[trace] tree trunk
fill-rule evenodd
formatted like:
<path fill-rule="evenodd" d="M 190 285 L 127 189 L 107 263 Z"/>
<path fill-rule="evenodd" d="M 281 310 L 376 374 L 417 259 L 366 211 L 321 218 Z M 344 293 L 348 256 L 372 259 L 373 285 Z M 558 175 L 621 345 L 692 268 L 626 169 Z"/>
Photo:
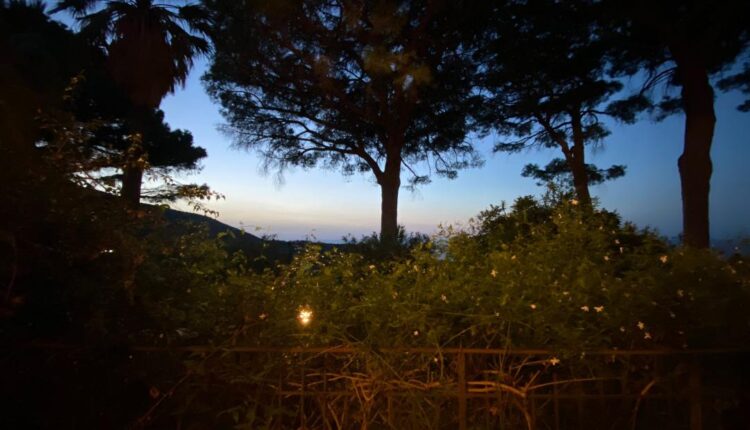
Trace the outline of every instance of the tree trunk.
<path fill-rule="evenodd" d="M 121 195 L 127 206 L 131 208 L 136 208 L 140 205 L 142 181 L 144 170 L 144 160 L 147 155 L 144 150 L 144 130 L 146 129 L 147 119 L 152 110 L 145 108 L 136 108 L 131 114 L 130 120 L 132 128 L 138 132 L 131 136 L 130 146 L 126 153 L 125 165 L 123 168 L 123 177 Z"/>
<path fill-rule="evenodd" d="M 571 168 L 573 179 L 573 183 L 577 198 L 582 207 L 591 207 L 592 203 L 588 183 L 588 176 L 586 171 L 585 164 L 581 161 L 575 160 L 574 164 Z"/>
<path fill-rule="evenodd" d="M 140 204 L 143 169 L 138 165 L 128 163 L 130 164 L 123 168 L 123 178 L 122 183 L 121 196 L 128 206 L 132 208 L 137 208 Z"/>
<path fill-rule="evenodd" d="M 385 169 L 378 180 L 381 190 L 381 228 L 380 235 L 381 243 L 387 247 L 392 247 L 397 244 L 398 228 L 398 221 L 397 217 L 398 209 L 398 197 L 400 185 L 400 174 L 401 162 L 400 153 L 396 154 L 389 154 L 386 163 Z"/>
<path fill-rule="evenodd" d="M 706 248 L 710 247 L 709 212 L 710 179 L 712 174 L 712 164 L 710 154 L 716 119 L 714 111 L 714 93 L 710 83 L 707 69 L 685 47 L 677 46 L 672 51 L 678 68 L 677 72 L 682 86 L 682 101 L 686 117 L 683 154 L 679 157 L 678 164 L 681 179 L 683 211 L 683 244 L 694 248 Z"/>
<path fill-rule="evenodd" d="M 589 188 L 589 178 L 586 170 L 585 157 L 585 143 L 583 133 L 580 111 L 571 112 L 571 117 L 573 145 L 570 156 L 567 156 L 572 175 L 575 192 L 581 206 L 587 208 L 591 208 L 592 204 Z"/>

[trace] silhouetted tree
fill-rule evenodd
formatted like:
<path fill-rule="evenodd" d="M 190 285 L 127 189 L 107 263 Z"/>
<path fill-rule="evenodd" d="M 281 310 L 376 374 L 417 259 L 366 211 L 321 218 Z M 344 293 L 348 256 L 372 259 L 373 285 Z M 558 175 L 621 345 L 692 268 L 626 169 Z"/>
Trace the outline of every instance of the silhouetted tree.
<path fill-rule="evenodd" d="M 750 62 L 745 62 L 742 70 L 729 76 L 722 78 L 718 83 L 718 87 L 722 90 L 727 91 L 737 89 L 746 95 L 750 95 Z M 750 112 L 750 99 L 747 99 L 736 108 L 743 112 Z"/>
<path fill-rule="evenodd" d="M 32 145 L 41 132 L 36 118 L 41 110 L 50 113 L 63 110 L 63 95 L 72 78 L 89 63 L 89 53 L 83 41 L 61 25 L 50 20 L 44 12 L 44 6 L 41 2 L 9 1 L 1 0 L 0 5 L 0 87 L 0 146 L 7 150 L 32 151 Z"/>
<path fill-rule="evenodd" d="M 82 147 L 78 144 L 89 130 L 85 124 L 77 123 L 68 110 L 65 100 L 76 77 L 94 62 L 95 55 L 81 38 L 47 16 L 42 2 L 0 1 L 0 128 L 0 193 L 4 200 L 0 208 L 0 276 L 4 280 L 0 297 L 0 318 L 6 318 L 14 313 L 14 297 L 20 302 L 52 303 L 64 293 L 60 286 L 69 275 L 73 262 L 88 261 L 102 249 L 102 242 L 116 242 L 118 234 L 111 231 L 112 224 L 94 223 L 95 218 L 116 224 L 118 207 L 106 203 L 101 194 L 77 186 L 76 174 L 88 160 L 78 152 Z M 71 145 L 53 145 L 52 139 L 66 140 Z M 60 309 L 47 309 L 47 315 L 59 315 Z M 40 294 L 29 298 L 30 289 Z"/>
<path fill-rule="evenodd" d="M 397 210 L 402 168 L 412 173 L 410 185 L 428 182 L 428 176 L 417 173 L 417 164 L 426 163 L 438 174 L 453 178 L 459 169 L 479 164 L 479 160 L 466 138 L 472 126 L 471 113 L 477 108 L 479 99 L 473 92 L 474 65 L 469 59 L 474 48 L 466 39 L 476 7 L 471 1 L 345 1 L 334 3 L 318 0 L 265 2 L 209 0 L 205 2 L 214 15 L 215 27 L 211 34 L 216 52 L 210 72 L 204 77 L 210 92 L 222 105 L 237 146 L 258 149 L 265 158 L 268 167 L 283 169 L 289 166 L 340 168 L 345 174 L 371 171 L 381 189 L 381 240 L 391 244 L 397 237 Z"/>
<path fill-rule="evenodd" d="M 668 93 L 657 103 L 662 116 L 681 110 L 686 116 L 683 152 L 678 161 L 682 190 L 683 214 L 683 241 L 686 245 L 705 249 L 710 245 L 709 224 L 709 198 L 712 169 L 710 154 L 715 126 L 714 93 L 710 78 L 735 63 L 738 56 L 747 47 L 750 40 L 750 2 L 743 0 L 731 0 L 719 2 L 704 0 L 685 1 L 679 0 L 650 1 L 640 0 L 610 0 L 603 3 L 610 11 L 610 21 L 603 24 L 622 37 L 614 46 L 619 46 L 615 58 L 615 70 L 625 74 L 635 74 L 645 69 L 649 76 L 645 89 L 652 88 L 663 81 L 680 89 L 679 98 Z M 734 84 L 741 85 L 742 78 L 727 81 L 727 86 Z"/>
<path fill-rule="evenodd" d="M 47 17 L 42 3 L 0 2 L 0 99 L 0 194 L 5 199 L 0 211 L 0 278 L 9 279 L 0 297 L 0 318 L 6 312 L 5 305 L 25 288 L 39 287 L 40 299 L 46 300 L 45 294 L 64 294 L 56 284 L 69 276 L 72 262 L 89 262 L 104 249 L 119 248 L 116 260 L 123 265 L 116 271 L 131 285 L 135 266 L 139 244 L 133 240 L 135 235 L 141 234 L 145 218 L 127 216 L 120 201 L 91 188 L 102 186 L 102 180 L 89 173 L 119 166 L 129 142 L 126 136 L 133 132 L 119 116 L 128 110 L 129 103 L 126 98 L 118 99 L 109 79 L 104 78 L 102 53 L 88 44 L 83 38 Z M 160 112 L 148 117 L 149 137 L 143 144 L 154 152 L 151 162 L 161 169 L 192 168 L 197 159 L 205 155 L 203 149 L 192 146 L 192 136 L 187 132 L 169 129 Z M 111 156 L 100 156 L 104 150 L 112 151 Z M 115 271 L 103 269 L 113 275 Z"/>
<path fill-rule="evenodd" d="M 198 168 L 198 162 L 207 156 L 205 149 L 194 145 L 192 134 L 188 131 L 179 129 L 174 130 L 165 122 L 163 111 L 157 110 L 145 117 L 135 126 L 127 120 L 115 119 L 100 123 L 92 132 L 91 138 L 85 142 L 92 155 L 96 154 L 110 161 L 105 161 L 102 167 L 110 167 L 112 164 L 111 160 L 118 160 L 127 159 L 127 151 L 131 149 L 133 133 L 142 133 L 143 137 L 139 144 L 148 157 L 148 169 L 166 175 L 176 171 L 194 170 Z"/>
<path fill-rule="evenodd" d="M 206 152 L 202 147 L 194 146 L 191 133 L 184 130 L 171 130 L 164 120 L 164 113 L 157 109 L 141 109 L 139 121 L 134 122 L 131 115 L 134 107 L 128 96 L 112 79 L 106 68 L 106 58 L 100 55 L 77 79 L 66 98 L 66 107 L 79 122 L 94 124 L 88 139 L 79 144 L 90 160 L 89 165 L 98 170 L 109 168 L 120 168 L 127 158 L 133 142 L 133 135 L 141 133 L 140 146 L 148 156 L 148 170 L 155 170 L 160 174 L 168 174 L 172 172 L 196 169 L 198 161 L 206 156 Z M 118 174 L 107 178 L 121 180 L 122 176 Z"/>
<path fill-rule="evenodd" d="M 624 166 L 615 165 L 605 171 L 585 162 L 585 155 L 587 146 L 601 143 L 609 133 L 601 121 L 601 116 L 609 116 L 624 121 L 633 121 L 632 110 L 620 103 L 617 110 L 609 108 L 608 102 L 623 86 L 605 74 L 608 43 L 596 23 L 597 6 L 587 1 L 572 1 L 560 2 L 546 1 L 497 3 L 485 35 L 486 41 L 483 62 L 485 70 L 481 86 L 487 91 L 488 123 L 504 135 L 516 136 L 515 140 L 495 144 L 495 151 L 517 152 L 533 146 L 560 149 L 565 160 L 556 159 L 543 169 L 535 165 L 527 165 L 523 175 L 546 180 L 564 173 L 570 174 L 578 200 L 587 208 L 591 203 L 589 185 L 621 176 L 625 173 Z"/>
<path fill-rule="evenodd" d="M 79 17 L 81 24 L 81 33 L 94 44 L 105 49 L 107 53 L 108 68 L 113 79 L 127 94 L 134 107 L 129 119 L 141 134 L 145 134 L 148 118 L 160 104 L 162 99 L 179 85 L 184 85 L 194 58 L 209 51 L 208 42 L 198 35 L 205 31 L 206 17 L 201 7 L 196 5 L 175 6 L 147 0 L 98 1 L 94 0 L 61 0 L 55 10 L 70 9 Z M 143 170 L 148 154 L 136 140 L 128 152 L 129 158 L 123 168 L 122 197 L 132 205 L 137 205 L 140 199 Z M 104 3 L 104 7 L 92 13 L 86 13 L 99 3 Z M 142 142 L 150 139 L 142 136 Z"/>
<path fill-rule="evenodd" d="M 527 164 L 522 171 L 522 176 L 529 177 L 539 180 L 538 185 L 543 185 L 549 183 L 557 183 L 561 182 L 572 189 L 574 184 L 569 164 L 563 159 L 559 158 L 555 158 L 542 168 L 536 164 Z M 625 167 L 617 164 L 606 169 L 600 169 L 591 164 L 586 164 L 585 169 L 588 185 L 597 185 L 606 181 L 618 178 L 625 174 Z"/>

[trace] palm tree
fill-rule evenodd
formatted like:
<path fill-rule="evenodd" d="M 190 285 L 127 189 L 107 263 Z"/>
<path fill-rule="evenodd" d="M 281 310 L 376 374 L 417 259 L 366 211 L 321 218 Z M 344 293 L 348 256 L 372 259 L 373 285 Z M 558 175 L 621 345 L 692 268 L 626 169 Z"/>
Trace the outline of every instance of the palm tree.
<path fill-rule="evenodd" d="M 144 119 L 158 107 L 165 96 L 184 84 L 195 58 L 209 52 L 209 43 L 201 36 L 205 33 L 208 20 L 203 8 L 195 4 L 173 5 L 147 0 L 116 0 L 108 1 L 86 0 L 61 0 L 53 11 L 71 10 L 81 23 L 81 33 L 90 41 L 106 50 L 108 67 L 112 79 L 128 96 L 133 106 L 133 111 L 130 116 L 134 129 L 140 131 L 140 135 L 134 138 L 124 164 L 121 195 L 131 206 L 137 206 L 140 200 L 142 177 L 147 156 L 139 143 L 143 139 Z M 90 13 L 97 5 L 103 3 L 103 7 Z"/>

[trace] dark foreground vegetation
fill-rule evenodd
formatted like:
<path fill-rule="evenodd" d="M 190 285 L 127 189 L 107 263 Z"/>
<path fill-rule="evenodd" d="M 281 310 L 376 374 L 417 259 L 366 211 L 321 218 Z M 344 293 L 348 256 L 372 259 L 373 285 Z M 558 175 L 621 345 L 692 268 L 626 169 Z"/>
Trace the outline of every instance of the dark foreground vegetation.
<path fill-rule="evenodd" d="M 747 2 L 676 2 L 440 2 L 209 1 L 180 7 L 143 0 L 102 2 L 61 0 L 55 11 L 79 18 L 80 31 L 74 32 L 51 19 L 40 2 L 0 1 L 0 373 L 0 429 L 498 428 L 519 429 L 745 429 L 749 427 L 750 266 L 743 255 L 720 255 L 708 248 L 708 202 L 714 121 L 712 76 L 734 66 L 718 86 L 748 90 L 748 71 L 736 62 L 748 48 Z M 167 204 L 182 198 L 211 216 L 206 200 L 223 197 L 204 185 L 177 183 L 173 173 L 195 170 L 206 153 L 186 130 L 172 130 L 159 109 L 162 98 L 184 82 L 196 56 L 211 54 L 206 86 L 221 106 L 238 145 L 260 150 L 271 168 L 324 166 L 372 174 L 382 191 L 381 232 L 337 246 L 263 240 L 206 219 L 169 210 Z M 605 116 L 632 123 L 642 111 L 664 115 L 681 110 L 686 115 L 685 150 L 679 164 L 683 192 L 684 242 L 679 247 L 598 207 L 588 187 L 624 175 L 624 165 L 599 168 L 586 162 L 586 146 L 600 144 L 609 132 L 599 120 Z M 559 149 L 563 158 L 525 168 L 524 174 L 551 185 L 544 197 L 520 197 L 509 206 L 492 206 L 461 228 L 446 226 L 434 238 L 406 234 L 396 220 L 402 172 L 410 174 L 412 187 L 429 181 L 418 165 L 452 178 L 461 169 L 482 164 L 468 137 L 494 131 L 508 137 L 494 149 L 514 153 L 533 145 Z M 642 92 L 622 96 L 620 78 L 640 74 L 648 77 Z M 664 81 L 680 90 L 661 98 L 648 91 Z"/>
<path fill-rule="evenodd" d="M 225 250 L 226 237 L 211 238 L 204 229 L 188 230 L 144 217 L 134 229 L 105 244 L 78 235 L 74 243 L 81 253 L 64 260 L 48 256 L 57 249 L 34 250 L 19 244 L 20 271 L 3 312 L 3 418 L 7 428 L 296 428 L 305 422 L 312 428 L 432 428 L 457 428 L 457 350 L 495 349 L 494 353 L 471 358 L 464 377 L 469 391 L 484 388 L 491 398 L 468 401 L 471 428 L 526 428 L 526 412 L 543 428 L 553 422 L 552 403 L 537 400 L 536 412 L 514 389 L 550 395 L 554 376 L 561 398 L 556 414 L 570 428 L 627 428 L 662 423 L 665 428 L 688 428 L 690 366 L 700 366 L 705 428 L 743 428 L 748 376 L 743 363 L 747 358 L 750 271 L 742 256 L 723 257 L 708 251 L 672 246 L 649 232 L 622 225 L 616 215 L 602 211 L 583 211 L 574 200 L 543 203 L 523 197 L 510 208 L 492 207 L 464 229 L 449 229 L 393 258 L 378 258 L 369 247 L 324 251 L 312 244 L 289 263 L 275 264 Z M 331 381 L 324 407 L 318 397 L 295 398 L 305 379 L 313 390 L 323 390 L 323 374 Z M 571 401 L 583 395 L 632 395 L 623 399 Z M 323 350 L 339 347 L 348 354 L 327 356 Z M 646 351 L 646 356 L 618 355 L 631 350 Z"/>

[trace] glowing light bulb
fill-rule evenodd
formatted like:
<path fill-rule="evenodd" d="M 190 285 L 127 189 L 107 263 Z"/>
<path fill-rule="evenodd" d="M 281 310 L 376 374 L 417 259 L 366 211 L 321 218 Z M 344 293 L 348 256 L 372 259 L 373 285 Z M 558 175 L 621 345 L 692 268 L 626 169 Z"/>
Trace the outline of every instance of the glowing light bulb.
<path fill-rule="evenodd" d="M 306 305 L 299 308 L 297 318 L 301 325 L 306 326 L 312 321 L 313 315 L 313 310 L 308 306 Z"/>

